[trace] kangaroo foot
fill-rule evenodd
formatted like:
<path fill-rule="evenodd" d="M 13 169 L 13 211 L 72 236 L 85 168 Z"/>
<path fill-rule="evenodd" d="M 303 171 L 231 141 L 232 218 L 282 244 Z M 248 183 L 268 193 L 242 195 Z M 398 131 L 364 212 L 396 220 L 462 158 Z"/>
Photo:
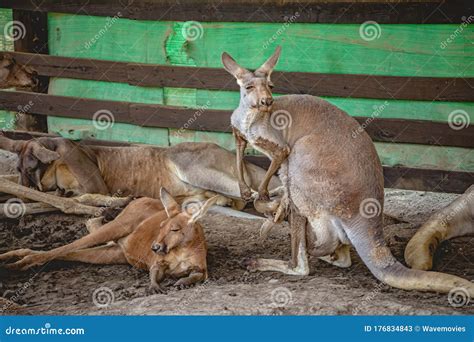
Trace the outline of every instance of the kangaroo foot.
<path fill-rule="evenodd" d="M 45 263 L 50 260 L 46 257 L 45 252 L 39 251 L 30 251 L 33 253 L 23 257 L 19 260 L 13 263 L 8 264 L 4 265 L 4 267 L 11 270 L 15 270 L 24 271 L 29 269 L 35 266 L 37 266 L 45 264 Z"/>
<path fill-rule="evenodd" d="M 333 265 L 343 268 L 347 268 L 351 266 L 350 246 L 348 245 L 343 245 L 339 247 L 338 247 L 334 253 L 330 255 L 322 257 L 319 257 L 319 259 L 327 262 Z"/>

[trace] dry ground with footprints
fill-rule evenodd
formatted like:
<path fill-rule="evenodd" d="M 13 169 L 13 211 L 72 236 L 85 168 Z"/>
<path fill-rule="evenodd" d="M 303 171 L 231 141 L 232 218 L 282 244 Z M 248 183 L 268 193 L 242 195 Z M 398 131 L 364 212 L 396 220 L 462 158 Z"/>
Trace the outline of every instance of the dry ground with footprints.
<path fill-rule="evenodd" d="M 151 294 L 148 289 L 149 282 L 148 273 L 126 265 L 105 266 L 56 261 L 26 272 L 16 272 L 0 269 L 0 295 L 15 300 L 21 307 L 17 314 L 131 314 L 135 315 L 152 314 L 263 314 L 267 315 L 320 314 L 397 314 L 401 315 L 460 314 L 474 314 L 473 302 L 458 308 L 450 305 L 447 295 L 398 290 L 382 284 L 374 278 L 352 249 L 353 265 L 347 269 L 341 269 L 317 259 L 311 259 L 311 274 L 306 277 L 289 276 L 276 273 L 250 273 L 241 266 L 242 260 L 248 257 L 288 258 L 290 251 L 287 223 L 277 226 L 264 243 L 258 240 L 259 221 L 228 217 L 217 214 L 210 214 L 202 220 L 209 247 L 208 258 L 209 278 L 206 283 L 186 289 L 169 288 L 167 294 Z M 86 233 L 85 217 L 50 213 L 0 221 L 0 253 L 23 247 L 46 250 L 71 242 Z M 404 248 L 419 226 L 434 211 L 450 203 L 457 195 L 394 190 L 387 190 L 385 212 L 403 221 L 387 219 L 384 228 L 386 238 L 395 256 L 402 261 Z M 474 241 L 472 237 L 464 237 L 443 243 L 436 256 L 434 269 L 474 280 Z M 0 175 L 14 172 L 15 158 L 5 152 L 0 153 Z"/>

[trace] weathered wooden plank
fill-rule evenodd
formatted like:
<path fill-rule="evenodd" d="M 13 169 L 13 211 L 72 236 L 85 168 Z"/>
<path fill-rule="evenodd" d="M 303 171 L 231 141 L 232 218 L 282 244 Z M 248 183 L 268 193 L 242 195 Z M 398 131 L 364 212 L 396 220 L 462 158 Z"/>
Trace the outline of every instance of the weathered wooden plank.
<path fill-rule="evenodd" d="M 101 113 L 106 116 L 108 121 L 127 123 L 143 127 L 162 127 L 208 131 L 229 132 L 231 111 L 203 108 L 197 109 L 151 104 L 147 104 L 118 101 L 100 100 L 22 92 L 0 91 L 0 109 L 14 110 L 21 103 L 33 103 L 25 110 L 29 113 L 87 119 L 97 118 Z M 431 121 L 386 119 L 361 117 L 357 119 L 375 141 L 435 145 L 440 145 L 464 147 L 474 147 L 474 126 L 468 126 L 458 130 L 452 129 L 449 124 Z M 357 131 L 353 131 L 353 136 L 357 136 Z"/>
<path fill-rule="evenodd" d="M 474 101 L 474 78 L 454 78 L 410 77 L 363 75 L 349 75 L 295 72 L 280 72 L 276 71 L 272 75 L 276 93 L 289 94 L 308 94 L 318 96 L 327 96 L 380 99 L 396 99 L 442 101 Z M 92 59 L 64 57 L 18 53 L 0 53 L 0 58 L 4 55 L 11 55 L 21 64 L 27 65 L 33 68 L 41 75 L 46 76 L 116 82 L 121 82 L 141 86 L 192 88 L 214 90 L 225 90 L 236 91 L 238 88 L 232 76 L 222 69 L 212 68 L 202 68 L 108 61 Z"/>
<path fill-rule="evenodd" d="M 457 126 L 452 123 L 443 123 L 419 120 L 390 119 L 370 118 L 356 118 L 365 130 L 374 141 L 385 142 L 406 142 L 418 144 L 446 146 L 474 147 L 474 125 L 469 125 L 467 121 L 460 124 L 467 127 Z"/>
<path fill-rule="evenodd" d="M 472 3 L 466 0 L 414 2 L 351 2 L 291 1 L 267 1 L 258 3 L 250 1 L 196 1 L 174 2 L 142 0 L 109 1 L 97 0 L 79 0 L 74 2 L 65 0 L 2 0 L 2 7 L 31 10 L 89 15 L 112 16 L 120 11 L 125 18 L 152 20 L 186 21 L 187 20 L 233 22 L 231 21 L 276 22 L 286 22 L 291 16 L 297 16 L 299 22 L 310 23 L 361 23 L 372 20 L 382 23 L 454 23 L 467 13 L 471 13 Z"/>
<path fill-rule="evenodd" d="M 29 131 L 15 130 L 1 130 L 0 132 L 0 136 L 4 136 L 10 139 L 17 140 L 30 140 L 34 138 L 45 137 L 58 137 L 58 135 L 48 133 L 38 132 Z"/>
<path fill-rule="evenodd" d="M 403 167 L 390 167 L 384 166 L 384 180 L 386 188 L 395 188 L 411 190 L 456 193 L 462 193 L 474 183 L 474 172 L 465 172 L 430 169 L 411 168 Z M 261 156 L 246 156 L 245 158 L 251 162 L 264 168 L 268 168 L 269 164 L 269 160 L 265 157 Z"/>

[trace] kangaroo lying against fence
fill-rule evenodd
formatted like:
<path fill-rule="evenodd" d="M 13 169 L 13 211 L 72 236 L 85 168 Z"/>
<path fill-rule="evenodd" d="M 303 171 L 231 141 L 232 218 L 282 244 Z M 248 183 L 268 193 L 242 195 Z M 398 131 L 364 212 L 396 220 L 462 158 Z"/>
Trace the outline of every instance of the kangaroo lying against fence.
<path fill-rule="evenodd" d="M 387 247 L 382 230 L 382 217 L 384 194 L 382 167 L 372 140 L 364 131 L 354 137 L 353 132 L 359 132 L 360 127 L 356 120 L 337 107 L 322 99 L 307 95 L 289 95 L 272 98 L 270 75 L 280 56 L 280 48 L 259 68 L 252 72 L 238 65 L 227 53 L 223 53 L 222 60 L 225 69 L 235 77 L 240 87 L 241 98 L 239 106 L 233 113 L 231 119 L 237 146 L 237 165 L 240 187 L 243 198 L 256 198 L 261 201 L 268 199 L 268 183 L 277 170 L 287 195 L 290 214 L 292 261 L 265 259 L 248 260 L 247 265 L 251 270 L 276 271 L 297 275 L 307 275 L 309 271 L 307 252 L 342 267 L 350 266 L 349 244 L 353 244 L 359 255 L 374 275 L 383 282 L 398 288 L 449 292 L 453 287 L 463 286 L 474 296 L 474 284 L 464 279 L 447 274 L 408 269 L 398 262 Z M 242 158 L 247 142 L 270 158 L 271 164 L 256 194 L 243 177 L 244 168 Z"/>
<path fill-rule="evenodd" d="M 425 270 L 432 269 L 434 252 L 440 243 L 445 240 L 470 234 L 474 234 L 474 185 L 471 185 L 464 194 L 455 200 L 449 205 L 431 216 L 427 222 L 422 225 L 422 226 L 412 238 L 409 242 L 405 250 L 405 260 L 409 266 L 416 269 Z"/>
<path fill-rule="evenodd" d="M 87 226 L 89 234 L 67 245 L 48 251 L 36 251 L 28 249 L 20 249 L 8 252 L 0 255 L 0 261 L 15 259 L 20 259 L 3 267 L 18 270 L 25 270 L 38 265 L 42 265 L 52 260 L 65 260 L 96 264 L 129 264 L 138 268 L 149 270 L 150 274 L 151 287 L 155 290 L 161 292 L 160 282 L 167 276 L 179 279 L 173 285 L 178 286 L 187 286 L 207 279 L 207 264 L 206 260 L 207 248 L 202 226 L 197 222 L 218 199 L 218 196 L 214 196 L 201 205 L 183 210 L 164 188 L 161 191 L 161 201 L 156 199 L 142 198 L 134 200 L 112 221 L 102 226 L 98 221 L 103 218 L 96 218 L 89 220 Z"/>
<path fill-rule="evenodd" d="M 143 196 L 158 198 L 161 187 L 165 187 L 172 195 L 180 199 L 192 197 L 199 201 L 220 194 L 217 205 L 231 205 L 236 209 L 242 209 L 245 204 L 240 197 L 234 154 L 212 143 L 183 143 L 165 148 L 146 146 L 111 147 L 103 146 L 84 145 L 62 138 L 53 138 L 43 137 L 28 141 L 16 140 L 0 137 L 0 148 L 18 154 L 19 158 L 17 168 L 20 174 L 20 183 L 25 186 L 33 187 L 42 191 L 50 191 L 59 190 L 64 193 L 79 194 L 101 194 Z M 264 178 L 265 171 L 259 167 L 246 162 L 245 180 L 255 186 Z M 271 185 L 272 190 L 279 186 L 279 180 L 274 176 Z"/>

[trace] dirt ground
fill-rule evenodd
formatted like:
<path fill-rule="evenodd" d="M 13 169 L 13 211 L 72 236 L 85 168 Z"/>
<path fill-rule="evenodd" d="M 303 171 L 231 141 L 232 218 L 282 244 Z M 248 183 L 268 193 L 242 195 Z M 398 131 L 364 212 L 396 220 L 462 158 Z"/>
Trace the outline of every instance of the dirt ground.
<path fill-rule="evenodd" d="M 209 278 L 206 283 L 184 290 L 171 289 L 165 294 L 151 294 L 148 290 L 149 278 L 146 272 L 124 265 L 101 266 L 67 262 L 54 262 L 27 272 L 13 272 L 0 268 L 0 295 L 14 301 L 22 307 L 17 313 L 25 314 L 74 315 L 110 314 L 131 315 L 179 314 L 243 315 L 251 314 L 264 315 L 342 315 L 361 314 L 393 315 L 474 314 L 473 303 L 456 309 L 449 304 L 447 295 L 394 289 L 380 283 L 371 274 L 353 250 L 352 255 L 353 265 L 347 269 L 337 268 L 318 259 L 310 259 L 311 273 L 306 277 L 288 276 L 276 273 L 249 273 L 240 264 L 245 257 L 261 257 L 287 259 L 290 253 L 288 225 L 284 224 L 274 229 L 266 241 L 258 242 L 259 221 L 227 217 L 217 214 L 211 214 L 202 220 L 209 247 L 208 260 Z M 0 253 L 18 248 L 49 249 L 60 246 L 84 235 L 86 231 L 84 223 L 87 218 L 61 214 L 44 214 L 0 221 Z M 408 222 L 387 220 L 384 229 L 386 238 L 394 255 L 402 262 L 404 247 L 421 223 L 435 210 L 449 203 L 457 195 L 394 190 L 387 190 L 385 212 Z M 472 280 L 474 276 L 474 243 L 472 237 L 465 237 L 444 243 L 437 253 L 435 265 L 436 270 L 453 274 Z M 13 157 L 0 153 L 0 174 L 13 172 Z M 6 313 L 0 305 L 0 312 Z"/>

